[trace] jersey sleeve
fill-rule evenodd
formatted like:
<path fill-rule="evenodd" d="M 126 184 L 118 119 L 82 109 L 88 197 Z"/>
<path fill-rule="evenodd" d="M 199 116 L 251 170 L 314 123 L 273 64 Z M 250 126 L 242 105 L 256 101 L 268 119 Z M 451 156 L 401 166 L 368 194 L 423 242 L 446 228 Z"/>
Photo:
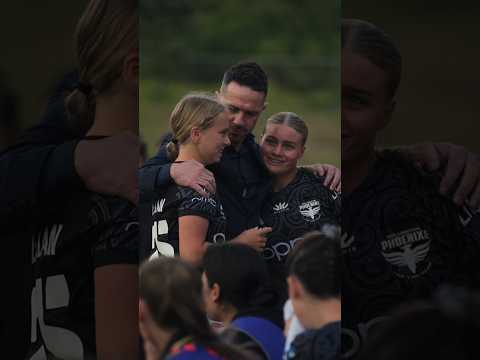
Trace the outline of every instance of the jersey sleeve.
<path fill-rule="evenodd" d="M 127 203 L 119 200 L 122 205 L 113 208 L 111 217 L 100 228 L 98 235 L 98 239 L 95 243 L 92 250 L 93 251 L 94 265 L 95 268 L 108 265 L 121 264 L 138 264 L 139 260 L 139 226 L 137 209 Z"/>
<path fill-rule="evenodd" d="M 217 199 L 213 197 L 208 198 L 204 197 L 198 193 L 193 190 L 189 189 L 184 189 L 183 188 L 184 192 L 182 200 L 179 205 L 178 210 L 178 217 L 186 216 L 191 215 L 198 216 L 209 220 L 215 216 L 215 211 L 217 204 Z"/>

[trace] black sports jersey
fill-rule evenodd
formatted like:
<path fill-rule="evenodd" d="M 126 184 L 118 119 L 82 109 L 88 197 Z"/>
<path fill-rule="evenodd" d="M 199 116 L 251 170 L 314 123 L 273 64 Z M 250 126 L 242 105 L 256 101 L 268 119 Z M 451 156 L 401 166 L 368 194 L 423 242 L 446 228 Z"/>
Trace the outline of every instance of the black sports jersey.
<path fill-rule="evenodd" d="M 159 255 L 172 256 L 179 254 L 179 218 L 183 216 L 193 215 L 207 219 L 209 223 L 207 232 L 206 241 L 212 243 L 221 243 L 226 241 L 226 218 L 221 203 L 215 195 L 208 197 L 204 197 L 192 189 L 175 185 L 171 185 L 162 192 L 160 192 L 148 203 L 142 205 L 141 226 L 142 241 L 141 250 L 141 259 L 156 257 Z"/>
<path fill-rule="evenodd" d="M 471 259 L 478 255 L 480 216 L 464 209 L 459 210 L 451 201 L 438 193 L 438 180 L 421 173 L 410 162 L 397 152 L 385 151 L 378 154 L 378 159 L 371 172 L 359 188 L 342 199 L 342 248 L 344 263 L 342 287 L 342 350 L 345 358 L 351 358 L 357 355 L 365 340 L 377 324 L 387 319 L 389 312 L 400 304 L 413 299 L 429 296 L 436 287 L 444 282 L 465 282 L 467 273 L 478 272 L 478 267 Z"/>
<path fill-rule="evenodd" d="M 340 195 L 323 185 L 323 179 L 304 169 L 299 169 L 295 178 L 292 182 L 280 191 L 271 193 L 262 207 L 261 218 L 260 222 L 262 226 L 272 227 L 272 232 L 267 235 L 267 240 L 263 255 L 268 264 L 275 287 L 280 288 L 283 299 L 286 295 L 286 270 L 284 264 L 289 253 L 301 237 L 310 231 L 319 230 L 326 224 L 339 224 L 340 208 Z"/>
<path fill-rule="evenodd" d="M 95 335 L 94 288 L 94 272 L 97 267 L 116 264 L 138 264 L 138 219 L 135 208 L 128 203 L 117 198 L 82 192 L 67 200 L 61 210 L 52 210 L 43 217 L 41 226 L 37 226 L 32 239 L 31 258 L 33 276 L 31 285 L 30 342 L 27 359 L 96 359 Z"/>
<path fill-rule="evenodd" d="M 278 263 L 284 263 L 289 253 L 297 240 L 308 232 L 321 229 L 324 224 L 339 224 L 340 200 L 339 195 L 322 184 L 322 179 L 305 169 L 299 169 L 294 180 L 283 189 L 277 192 L 272 192 L 268 197 L 262 208 L 261 219 L 261 224 L 274 229 L 269 233 L 263 255 L 267 262 Z"/>

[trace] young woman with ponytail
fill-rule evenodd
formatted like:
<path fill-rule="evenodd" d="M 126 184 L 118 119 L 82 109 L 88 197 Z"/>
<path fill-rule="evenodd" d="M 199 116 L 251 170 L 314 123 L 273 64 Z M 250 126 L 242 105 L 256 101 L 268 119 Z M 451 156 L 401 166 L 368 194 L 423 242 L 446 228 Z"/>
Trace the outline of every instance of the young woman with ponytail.
<path fill-rule="evenodd" d="M 83 190 L 66 197 L 61 206 L 52 208 L 33 222 L 32 255 L 31 304 L 30 322 L 31 326 L 27 359 L 137 359 L 139 347 L 138 319 L 138 220 L 135 208 L 129 203 L 118 198 L 97 194 Z M 122 132 L 138 133 L 138 3 L 133 0 L 90 0 L 78 24 L 76 34 L 76 45 L 80 85 L 65 99 L 71 126 L 85 130 L 89 140 L 113 136 Z"/>
<path fill-rule="evenodd" d="M 154 258 L 160 255 L 169 256 L 177 255 L 194 265 L 199 267 L 207 245 L 213 243 L 222 243 L 228 240 L 226 233 L 227 219 L 224 213 L 221 201 L 216 194 L 203 195 L 192 189 L 172 183 L 165 188 L 158 189 L 156 194 L 148 202 L 152 205 L 145 210 L 149 213 L 142 213 L 142 253 L 141 258 Z M 222 156 L 224 148 L 230 144 L 229 133 L 231 121 L 231 117 L 224 107 L 214 95 L 196 93 L 191 93 L 182 98 L 173 110 L 170 119 L 173 138 L 167 145 L 167 152 L 171 162 L 178 163 L 193 160 L 205 166 L 219 162 Z M 265 240 L 261 234 L 269 232 L 270 228 L 260 229 L 254 228 L 246 231 L 232 241 L 247 242 L 260 248 Z"/>

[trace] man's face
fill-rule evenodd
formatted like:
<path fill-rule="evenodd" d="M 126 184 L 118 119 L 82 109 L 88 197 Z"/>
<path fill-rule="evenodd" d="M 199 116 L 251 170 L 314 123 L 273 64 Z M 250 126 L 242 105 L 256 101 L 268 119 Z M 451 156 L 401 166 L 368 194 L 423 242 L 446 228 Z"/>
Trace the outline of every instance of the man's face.
<path fill-rule="evenodd" d="M 342 72 L 341 76 L 342 86 L 341 112 L 342 130 L 342 161 L 348 163 L 362 158 L 374 145 L 377 132 L 381 130 L 389 121 L 393 107 L 392 102 L 388 95 L 388 75 L 381 69 L 362 56 L 353 53 L 347 50 L 342 50 Z"/>
<path fill-rule="evenodd" d="M 233 146 L 237 147 L 241 145 L 249 133 L 252 132 L 257 122 L 260 115 L 265 108 L 265 94 L 251 89 L 248 87 L 242 86 L 235 82 L 230 82 L 227 86 L 223 88 L 218 94 L 220 100 L 227 108 L 228 112 L 232 115 L 233 119 L 230 130 L 230 140 Z"/>

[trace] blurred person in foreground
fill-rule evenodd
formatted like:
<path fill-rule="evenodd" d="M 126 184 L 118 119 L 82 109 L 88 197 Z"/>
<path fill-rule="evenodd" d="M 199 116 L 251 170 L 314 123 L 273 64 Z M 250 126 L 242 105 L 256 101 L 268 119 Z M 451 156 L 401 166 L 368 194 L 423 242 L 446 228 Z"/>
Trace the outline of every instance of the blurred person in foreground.
<path fill-rule="evenodd" d="M 289 296 L 295 315 L 305 331 L 297 335 L 285 353 L 285 359 L 307 360 L 340 359 L 341 315 L 341 260 L 340 237 L 339 230 L 329 235 L 315 231 L 307 234 L 301 239 L 287 260 L 288 272 L 288 286 Z"/>
<path fill-rule="evenodd" d="M 359 357 L 360 360 L 399 360 L 403 359 L 416 360 L 432 359 L 445 360 L 455 359 L 460 360 L 476 359 L 480 358 L 480 352 L 477 339 L 480 332 L 480 293 L 470 291 L 462 287 L 442 286 L 431 299 L 411 303 L 403 306 L 394 312 L 390 321 L 378 329 L 367 342 L 364 350 Z"/>
<path fill-rule="evenodd" d="M 255 351 L 262 359 L 281 360 L 284 344 L 283 325 L 281 314 L 275 310 L 274 306 L 276 302 L 275 294 L 265 286 L 269 283 L 267 266 L 258 252 L 246 245 L 229 243 L 231 244 L 213 245 L 207 248 L 203 261 L 203 294 L 209 319 L 223 323 L 226 327 L 221 333 L 221 337 L 226 341 L 236 344 L 241 344 Z"/>
<path fill-rule="evenodd" d="M 391 310 L 400 304 L 416 299 L 429 297 L 438 286 L 446 282 L 478 287 L 480 278 L 479 260 L 480 254 L 480 213 L 466 204 L 458 205 L 439 193 L 440 174 L 427 172 L 416 167 L 415 160 L 401 151 L 376 149 L 376 138 L 378 133 L 390 123 L 395 107 L 397 89 L 400 83 L 402 67 L 401 54 L 389 36 L 373 24 L 359 20 L 342 20 L 342 182 L 343 186 L 342 209 L 342 247 L 344 262 L 342 289 L 342 347 L 345 358 L 355 357 L 374 328 L 387 319 Z"/>
<path fill-rule="evenodd" d="M 202 296 L 202 283 L 199 271 L 189 264 L 178 258 L 163 257 L 144 262 L 140 268 L 139 281 L 139 320 L 140 330 L 144 343 L 146 360 L 221 360 L 253 360 L 257 359 L 255 355 L 234 346 L 224 343 L 213 331 L 205 314 L 205 307 Z"/>

